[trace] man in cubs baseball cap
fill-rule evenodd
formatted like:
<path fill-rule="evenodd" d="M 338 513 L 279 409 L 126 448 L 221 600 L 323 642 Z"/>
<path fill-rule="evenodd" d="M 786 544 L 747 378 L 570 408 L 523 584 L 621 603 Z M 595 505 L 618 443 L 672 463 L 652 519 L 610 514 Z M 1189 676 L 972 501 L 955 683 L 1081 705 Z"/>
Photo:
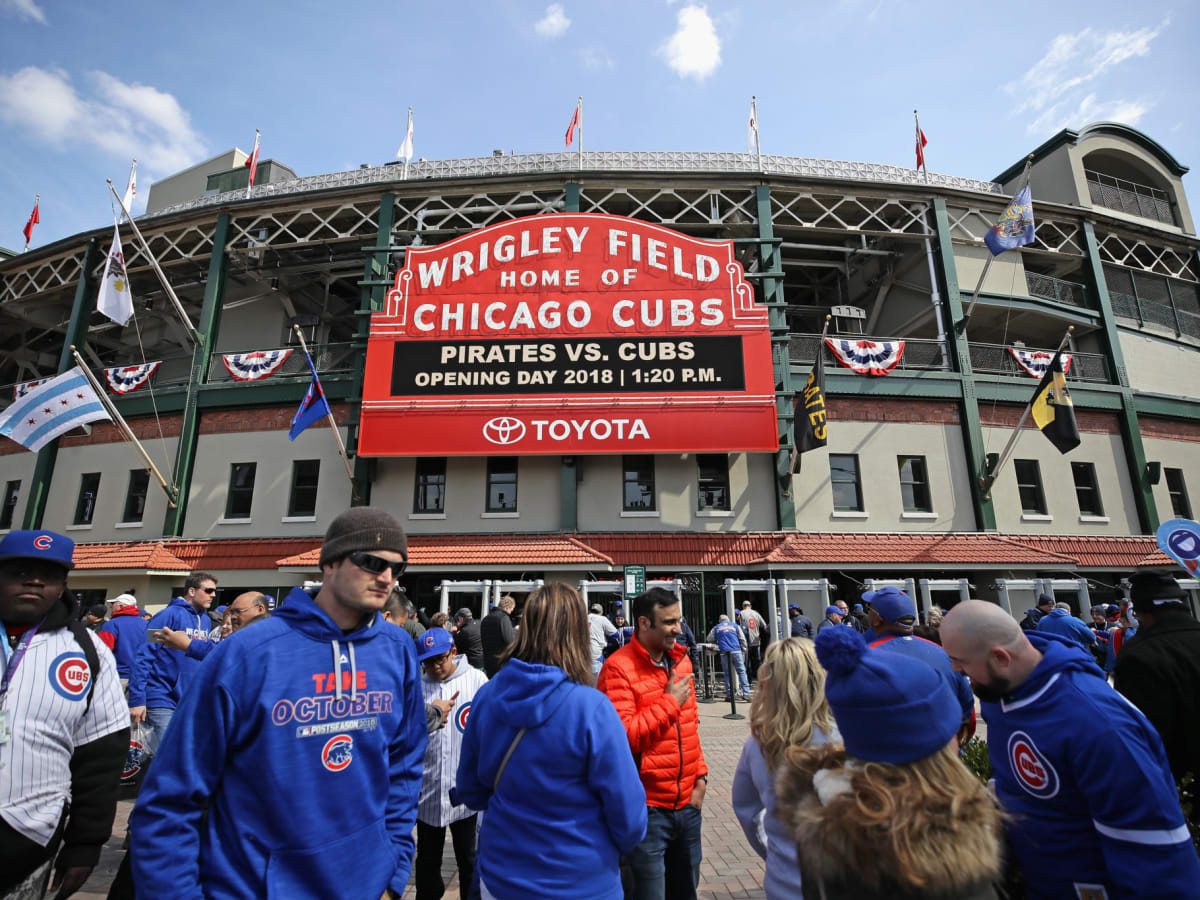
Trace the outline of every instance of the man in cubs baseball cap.
<path fill-rule="evenodd" d="M 10 559 L 32 559 L 55 563 L 67 571 L 73 568 L 73 558 L 74 544 L 73 540 L 63 535 L 43 530 L 15 530 L 0 538 L 0 564 Z"/>
<path fill-rule="evenodd" d="M 454 641 L 452 636 L 445 628 L 435 627 L 426 630 L 417 640 L 418 660 L 422 663 L 429 659 L 441 656 L 454 649 Z"/>

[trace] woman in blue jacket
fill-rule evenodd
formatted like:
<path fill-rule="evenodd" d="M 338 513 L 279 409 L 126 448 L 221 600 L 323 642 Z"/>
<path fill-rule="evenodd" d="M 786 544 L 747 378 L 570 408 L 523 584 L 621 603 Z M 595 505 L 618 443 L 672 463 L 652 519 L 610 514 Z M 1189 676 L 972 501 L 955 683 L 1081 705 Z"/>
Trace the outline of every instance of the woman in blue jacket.
<path fill-rule="evenodd" d="M 593 688 L 586 609 L 578 593 L 566 583 L 551 583 L 529 594 L 516 642 L 501 659 L 501 669 L 476 695 L 463 738 L 454 802 L 484 811 L 477 862 L 484 899 L 515 900 L 533 897 L 581 900 L 622 900 L 618 857 L 629 852 L 644 838 L 647 823 L 646 800 L 621 721 L 609 699 Z"/>

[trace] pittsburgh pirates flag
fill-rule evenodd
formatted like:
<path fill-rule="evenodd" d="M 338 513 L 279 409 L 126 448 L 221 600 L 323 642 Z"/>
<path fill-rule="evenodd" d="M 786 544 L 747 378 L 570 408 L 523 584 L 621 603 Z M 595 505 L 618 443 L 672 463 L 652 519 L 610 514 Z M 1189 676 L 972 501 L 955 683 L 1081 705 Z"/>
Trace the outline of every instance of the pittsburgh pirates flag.
<path fill-rule="evenodd" d="M 827 442 L 827 425 L 824 386 L 823 347 L 818 345 L 816 358 L 813 367 L 798 399 L 793 435 L 796 449 L 800 453 L 826 446 Z"/>
<path fill-rule="evenodd" d="M 1035 423 L 1060 453 L 1065 454 L 1080 444 L 1080 438 L 1071 398 L 1066 385 L 1066 379 L 1059 349 L 1037 388 L 1031 404 L 1031 413 Z"/>

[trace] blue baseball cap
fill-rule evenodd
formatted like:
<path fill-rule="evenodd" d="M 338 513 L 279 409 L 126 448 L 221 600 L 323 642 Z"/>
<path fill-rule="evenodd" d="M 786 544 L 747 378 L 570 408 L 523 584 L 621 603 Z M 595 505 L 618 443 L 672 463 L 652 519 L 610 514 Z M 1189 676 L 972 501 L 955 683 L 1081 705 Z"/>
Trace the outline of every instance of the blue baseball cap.
<path fill-rule="evenodd" d="M 454 648 L 454 640 L 450 633 L 444 628 L 437 627 L 428 629 L 416 639 L 419 661 L 423 662 L 428 659 L 443 655 Z"/>
<path fill-rule="evenodd" d="M 825 611 L 825 615 L 828 616 L 833 614 L 844 615 L 841 609 L 840 609 L 835 605 L 829 605 Z"/>
<path fill-rule="evenodd" d="M 915 623 L 917 613 L 915 603 L 907 594 L 895 587 L 889 586 L 876 591 L 870 591 L 863 594 L 863 600 L 870 603 L 877 613 L 887 622 L 894 623 L 905 617 L 912 617 Z"/>
<path fill-rule="evenodd" d="M 15 530 L 0 538 L 0 561 L 13 558 L 35 559 L 55 563 L 69 570 L 73 568 L 74 541 L 66 536 L 43 530 Z"/>

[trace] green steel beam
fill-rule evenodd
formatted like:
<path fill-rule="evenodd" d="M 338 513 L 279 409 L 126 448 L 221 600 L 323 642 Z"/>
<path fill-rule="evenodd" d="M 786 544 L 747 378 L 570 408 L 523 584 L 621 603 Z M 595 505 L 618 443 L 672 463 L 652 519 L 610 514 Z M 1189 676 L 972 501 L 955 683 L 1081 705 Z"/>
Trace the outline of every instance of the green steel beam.
<path fill-rule="evenodd" d="M 561 456 L 560 461 L 560 530 L 564 532 L 574 532 L 578 530 L 578 475 L 582 461 L 581 457 Z M 564 187 L 564 213 L 578 213 L 580 209 L 580 184 L 576 182 L 567 182 Z"/>
<path fill-rule="evenodd" d="M 227 268 L 226 246 L 229 240 L 230 217 L 227 212 L 217 218 L 200 317 L 196 331 L 197 344 L 181 422 L 175 468 L 176 506 L 168 508 L 164 521 L 163 537 L 177 537 L 182 536 L 199 435 L 200 393 L 206 380 L 210 361 L 209 354 L 219 330 Z"/>
<path fill-rule="evenodd" d="M 564 188 L 564 211 L 568 213 L 578 213 L 580 210 L 580 193 L 581 187 L 579 183 L 575 182 L 567 182 Z"/>
<path fill-rule="evenodd" d="M 85 248 L 80 277 L 74 296 L 72 310 L 67 330 L 64 335 L 57 374 L 62 374 L 76 364 L 71 349 L 72 344 L 82 351 L 86 343 L 89 325 L 96 298 L 96 292 L 90 274 L 97 264 L 99 255 L 97 239 L 93 237 Z M 26 529 L 36 529 L 41 527 L 57 457 L 58 438 L 43 447 L 38 453 L 33 472 L 22 526 Z"/>
<path fill-rule="evenodd" d="M 1200 420 L 1200 405 L 1194 401 L 1159 395 L 1135 393 L 1134 398 L 1135 409 L 1139 415 L 1145 415 L 1171 417 L 1192 420 Z"/>
<path fill-rule="evenodd" d="M 769 185 L 759 184 L 756 188 L 758 240 L 762 298 L 768 312 L 777 416 L 777 432 L 781 445 L 775 456 L 774 491 L 776 499 L 778 529 L 796 529 L 796 512 L 791 490 L 791 459 L 793 444 L 794 398 L 783 273 L 780 246 L 774 238 Z"/>
<path fill-rule="evenodd" d="M 1007 297 L 981 294 L 978 301 L 980 307 L 997 307 L 1010 309 L 1015 312 L 1019 311 L 1048 314 L 1072 324 L 1096 327 L 1102 323 L 1099 312 L 1084 310 L 1078 307 L 1038 298 Z M 970 297 L 969 293 L 965 296 Z"/>
<path fill-rule="evenodd" d="M 966 332 L 960 334 L 954 326 L 964 315 L 945 199 L 936 196 L 933 202 L 938 267 L 950 320 L 946 333 L 961 380 L 961 425 L 970 475 L 969 479 L 977 527 L 981 531 L 996 531 L 996 519 L 992 500 L 979 481 L 987 459 Z"/>
<path fill-rule="evenodd" d="M 1074 406 L 1078 408 L 1114 411 L 1119 410 L 1122 404 L 1121 397 L 1123 391 L 1115 386 L 1080 384 L 1071 384 L 1071 395 Z M 1031 378 L 1025 383 L 976 382 L 976 389 L 979 402 L 997 402 L 1024 406 L 1029 402 L 1037 385 Z"/>
<path fill-rule="evenodd" d="M 884 379 L 832 372 L 827 366 L 825 375 L 826 383 L 826 393 L 830 396 L 899 397 L 929 399 L 949 399 L 958 400 L 962 397 L 961 380 L 955 373 L 925 372 L 918 375 L 908 375 L 893 373 Z M 807 378 L 809 368 L 792 368 L 794 383 Z"/>

